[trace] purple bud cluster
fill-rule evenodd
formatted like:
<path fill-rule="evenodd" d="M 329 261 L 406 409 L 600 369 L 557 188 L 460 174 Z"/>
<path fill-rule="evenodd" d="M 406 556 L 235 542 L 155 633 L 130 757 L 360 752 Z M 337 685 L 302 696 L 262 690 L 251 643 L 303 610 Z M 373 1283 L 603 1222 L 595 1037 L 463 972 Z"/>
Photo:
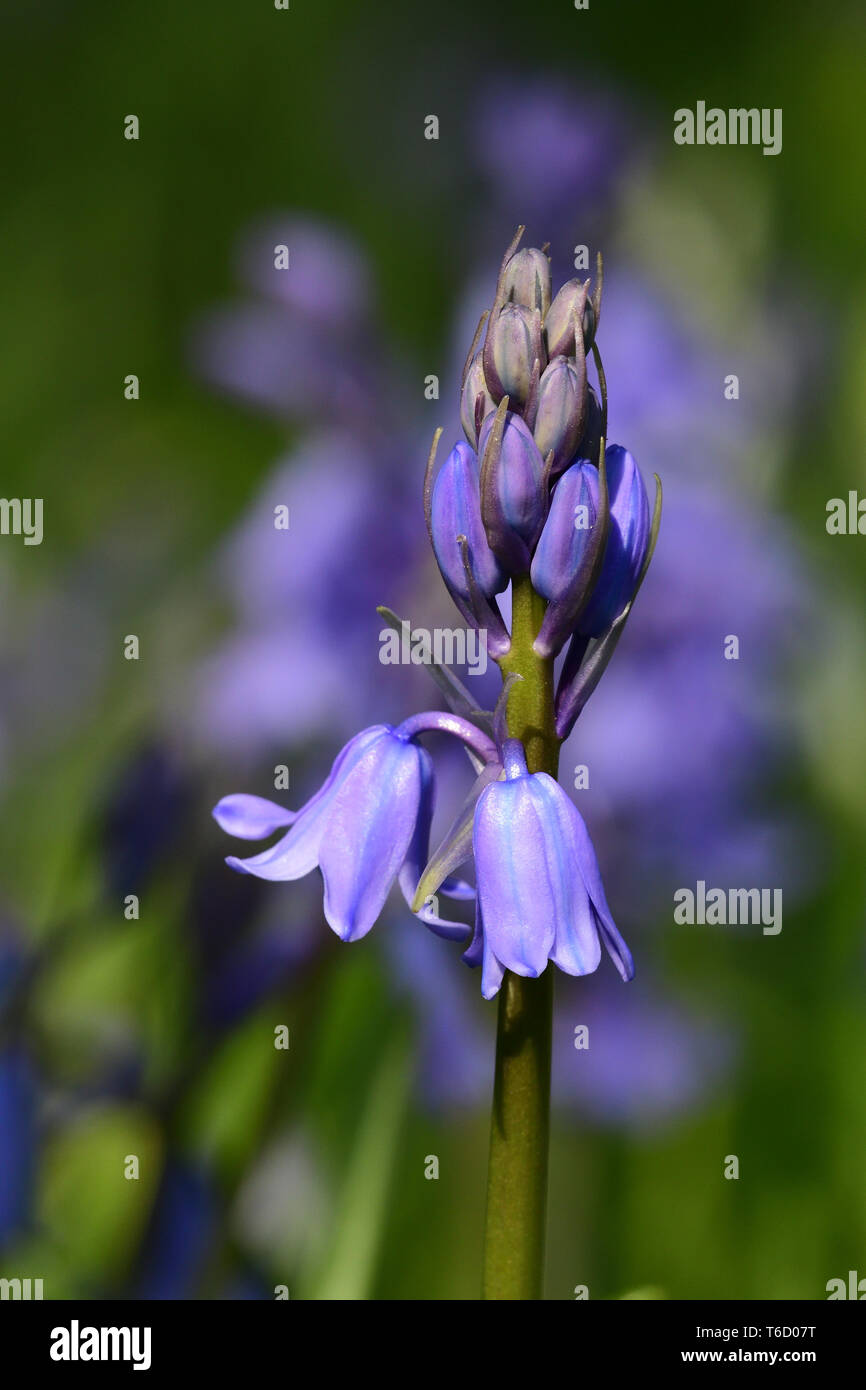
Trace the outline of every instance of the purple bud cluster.
<path fill-rule="evenodd" d="M 558 698 L 561 736 L 567 731 L 594 686 L 607 657 L 588 650 L 590 642 L 611 651 L 649 560 L 655 528 L 643 479 L 633 456 L 620 446 L 606 446 L 606 389 L 596 337 L 601 311 L 602 270 L 600 258 L 596 285 L 572 278 L 553 295 L 549 257 L 542 248 L 519 248 L 521 228 L 502 261 L 492 308 L 482 317 L 464 369 L 460 417 L 468 443 L 458 442 L 434 481 L 435 448 L 431 453 L 425 493 L 429 534 L 446 586 L 467 622 L 487 630 L 489 650 L 498 658 L 508 653 L 509 639 L 495 600 L 511 580 L 530 574 L 533 587 L 548 604 L 534 647 L 541 657 L 554 657 L 571 641 L 570 664 Z M 587 379 L 587 354 L 595 356 L 601 400 Z"/>

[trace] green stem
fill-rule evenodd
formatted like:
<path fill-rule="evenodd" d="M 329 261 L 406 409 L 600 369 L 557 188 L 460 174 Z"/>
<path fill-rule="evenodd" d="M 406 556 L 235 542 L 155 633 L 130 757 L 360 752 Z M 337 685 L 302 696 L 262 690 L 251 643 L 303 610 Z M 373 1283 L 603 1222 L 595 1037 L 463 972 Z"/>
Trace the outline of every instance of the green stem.
<path fill-rule="evenodd" d="M 542 1298 L 548 1169 L 553 972 L 549 967 L 539 979 L 528 979 L 506 972 L 500 992 L 489 1160 L 483 1285 L 485 1300 L 530 1300 Z M 557 774 L 559 745 L 553 725 L 553 662 L 539 657 L 531 649 L 544 613 L 544 602 L 532 589 L 529 575 L 513 583 L 512 647 L 500 664 L 504 675 L 517 672 L 523 679 L 514 683 L 508 702 L 509 733 L 524 742 L 529 770 Z"/>

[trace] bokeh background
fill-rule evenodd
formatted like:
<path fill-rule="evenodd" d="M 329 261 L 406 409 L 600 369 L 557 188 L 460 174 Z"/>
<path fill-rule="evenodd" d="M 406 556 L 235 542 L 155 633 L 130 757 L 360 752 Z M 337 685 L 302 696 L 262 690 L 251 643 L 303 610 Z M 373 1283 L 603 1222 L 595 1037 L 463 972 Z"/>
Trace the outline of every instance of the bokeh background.
<path fill-rule="evenodd" d="M 457 438 L 458 371 L 504 246 L 521 220 L 567 279 L 575 244 L 605 251 L 607 276 L 600 338 L 611 394 L 611 435 L 665 480 L 666 514 L 656 560 L 615 660 L 562 757 L 563 784 L 585 762 L 591 787 L 574 793 L 596 842 L 613 909 L 638 961 L 638 980 L 625 988 L 607 962 L 589 980 L 558 980 L 548 1297 L 760 1298 L 824 1298 L 827 1280 L 866 1268 L 866 947 L 864 539 L 826 534 L 826 501 L 866 485 L 866 284 L 862 150 L 866 28 L 860 6 L 730 2 L 712 22 L 690 3 L 498 3 L 358 6 L 345 0 L 128 5 L 6 2 L 3 31 L 0 392 L 4 497 L 44 497 L 44 544 L 0 537 L 0 1276 L 43 1278 L 46 1298 L 273 1298 L 474 1298 L 478 1291 L 494 1017 L 475 974 L 396 903 L 369 938 L 347 949 L 325 927 L 315 880 L 273 885 L 231 875 L 209 808 L 229 790 L 272 794 L 276 766 L 290 769 L 289 805 L 306 799 L 356 728 L 437 703 L 422 674 L 378 664 L 378 602 L 429 626 L 455 624 L 426 552 L 419 483 L 434 426 Z M 673 892 L 702 878 L 711 885 L 783 889 L 783 932 L 673 925 Z M 675 147 L 673 110 L 697 102 L 784 109 L 784 149 Z M 442 815 L 462 796 L 469 768 L 440 749 Z M 274 243 L 291 246 L 291 271 L 272 271 Z M 290 506 L 290 532 L 272 528 L 276 504 Z M 127 114 L 140 117 L 140 140 L 122 138 Z M 740 637 L 740 661 L 723 658 L 727 635 Z M 424 140 L 426 115 L 439 116 L 439 141 Z M 140 377 L 140 400 L 124 399 L 127 374 Z M 140 660 L 123 659 L 127 635 L 139 636 Z M 724 399 L 727 374 L 739 375 L 739 400 Z M 590 1026 L 589 1051 L 573 1047 L 578 1025 Z"/>

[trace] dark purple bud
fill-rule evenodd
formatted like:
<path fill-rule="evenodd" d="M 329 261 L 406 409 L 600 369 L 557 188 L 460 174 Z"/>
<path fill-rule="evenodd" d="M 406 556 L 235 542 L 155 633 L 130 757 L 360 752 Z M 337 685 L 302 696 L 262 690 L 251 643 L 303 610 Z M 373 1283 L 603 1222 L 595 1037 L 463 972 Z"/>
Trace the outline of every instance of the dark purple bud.
<path fill-rule="evenodd" d="M 609 500 L 609 529 L 601 572 L 591 597 L 576 625 L 577 634 L 587 637 L 599 637 L 618 616 L 631 598 L 645 558 L 650 535 L 650 510 L 645 486 L 636 462 L 628 451 L 619 446 L 609 446 L 605 452 Z"/>
<path fill-rule="evenodd" d="M 475 452 L 461 440 L 454 447 L 437 476 L 432 494 L 430 523 L 433 547 L 439 567 L 449 591 L 465 605 L 470 603 L 469 583 L 458 538 L 466 536 L 470 571 L 480 592 L 489 598 L 505 589 L 509 580 L 489 547 L 481 517 L 479 467 Z"/>
<path fill-rule="evenodd" d="M 554 489 L 547 518 L 532 561 L 531 572 L 533 588 L 548 601 L 548 607 L 534 649 L 544 656 L 555 655 L 572 634 L 575 623 L 590 595 L 601 566 L 607 531 L 607 492 L 597 469 L 589 462 L 578 462 L 567 470 Z"/>
<path fill-rule="evenodd" d="M 586 413 L 583 434 L 576 450 L 576 457 L 594 462 L 598 461 L 603 433 L 603 412 L 593 387 L 588 384 L 586 396 Z"/>
<path fill-rule="evenodd" d="M 495 369 L 495 374 L 504 394 L 514 403 L 522 406 L 528 398 L 534 363 L 538 360 L 542 370 L 546 366 L 547 358 L 542 339 L 541 317 L 538 311 L 513 303 L 506 303 L 497 315 L 491 327 L 489 349 Z"/>
<path fill-rule="evenodd" d="M 543 457 L 553 452 L 552 476 L 557 477 L 575 459 L 585 424 L 587 399 L 587 391 L 585 359 L 581 356 L 576 362 L 564 357 L 558 357 L 551 362 L 540 378 L 533 435 Z"/>
<path fill-rule="evenodd" d="M 480 412 L 482 421 L 489 413 L 496 411 L 496 404 L 487 389 L 483 366 L 482 353 L 478 352 L 473 358 L 465 378 L 461 399 L 460 417 L 462 426 L 469 442 L 473 448 L 477 447 L 478 437 L 477 417 Z M 477 404 L 480 396 L 482 403 L 479 413 Z"/>
<path fill-rule="evenodd" d="M 594 315 L 588 320 L 586 312 L 588 304 L 592 315 L 591 302 L 588 297 L 588 284 L 573 278 L 562 286 L 553 300 L 545 318 L 544 324 L 548 354 L 551 360 L 556 356 L 573 354 L 575 350 L 574 326 L 576 318 L 583 326 L 585 349 L 591 345 L 592 337 L 586 330 L 594 328 Z"/>
<path fill-rule="evenodd" d="M 507 410 L 507 396 L 496 412 L 484 420 L 479 440 L 479 454 L 481 458 L 481 514 L 490 547 L 510 575 L 524 573 L 529 569 L 532 552 L 543 525 L 547 507 L 544 460 L 524 420 Z"/>
<path fill-rule="evenodd" d="M 593 345 L 597 324 L 597 313 L 594 299 L 587 299 L 582 318 L 582 330 L 584 342 L 584 350 L 589 351 Z"/>
<path fill-rule="evenodd" d="M 537 309 L 543 317 L 550 307 L 552 294 L 550 262 L 546 254 L 537 248 L 524 248 L 516 253 L 507 264 L 503 277 L 503 291 L 505 299 L 532 309 Z"/>

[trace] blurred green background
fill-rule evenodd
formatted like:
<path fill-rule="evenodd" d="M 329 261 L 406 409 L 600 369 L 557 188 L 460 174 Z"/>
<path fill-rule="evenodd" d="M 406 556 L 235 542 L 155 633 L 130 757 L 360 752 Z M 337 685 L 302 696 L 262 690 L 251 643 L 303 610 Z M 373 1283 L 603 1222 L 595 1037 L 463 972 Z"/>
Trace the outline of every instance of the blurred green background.
<path fill-rule="evenodd" d="M 782 936 L 674 935 L 653 898 L 653 945 L 625 929 L 636 955 L 652 954 L 656 975 L 737 1034 L 723 1077 L 649 1125 L 579 1103 L 558 1105 L 553 1149 L 548 1298 L 570 1298 L 581 1283 L 596 1297 L 823 1298 L 827 1280 L 866 1267 L 864 966 L 865 554 L 863 538 L 827 535 L 826 500 L 866 486 L 864 190 L 862 163 L 866 23 L 859 5 L 731 4 L 710 16 L 688 3 L 593 4 L 402 5 L 172 3 L 3 5 L 3 147 L 0 373 L 4 496 L 45 498 L 45 543 L 0 537 L 0 914 L 3 1021 L 0 1039 L 0 1276 L 45 1278 L 46 1297 L 271 1298 L 277 1285 L 311 1298 L 475 1298 L 479 1281 L 487 1128 L 484 1089 L 429 1105 L 417 1068 L 424 984 L 403 990 L 377 933 L 349 952 L 329 936 L 311 887 L 229 880 L 209 807 L 228 790 L 269 790 L 278 739 L 254 753 L 194 739 L 196 673 L 236 621 L 215 560 L 282 454 L 312 425 L 255 410 L 206 384 L 190 342 L 214 306 L 244 299 L 237 250 L 251 227 L 284 208 L 335 226 L 371 265 L 378 338 L 405 395 L 406 486 L 418 491 L 427 433 L 438 420 L 414 383 L 441 372 L 443 401 L 455 395 L 454 321 L 470 270 L 495 275 L 496 253 L 522 218 L 519 153 L 511 190 L 493 194 L 469 154 L 479 95 L 490 80 L 603 99 L 624 118 L 622 144 L 637 157 L 616 200 L 597 177 L 554 237 L 597 226 L 722 353 L 771 351 L 781 338 L 800 374 L 774 419 L 772 447 L 730 482 L 733 518 L 759 504 L 794 540 L 809 621 L 796 664 L 777 672 L 765 723 L 785 725 L 789 743 L 760 792 L 771 813 L 798 817 L 805 886 L 787 901 Z M 784 108 L 784 151 L 678 149 L 671 138 L 673 110 L 696 103 Z M 258 933 L 257 912 L 297 946 L 231 1004 L 234 933 Z M 307 795 L 344 739 L 318 730 L 292 755 Z M 490 1048 L 495 1020 L 456 957 L 447 968 L 467 975 L 472 1036 Z M 765 340 L 753 331 L 756 301 L 786 311 Z M 383 482 L 376 549 L 395 546 Z M 423 142 L 426 113 L 440 115 L 440 141 Z M 740 1156 L 740 1180 L 722 1180 L 726 1154 Z M 122 659 L 128 633 L 140 636 L 141 661 Z M 122 138 L 126 113 L 139 114 L 141 139 Z M 139 374 L 141 400 L 124 400 L 123 378 Z M 636 374 L 669 367 L 662 355 L 634 362 Z M 128 891 L 141 895 L 140 919 L 122 915 Z M 274 1027 L 289 1026 L 289 1050 L 273 1048 Z M 397 913 L 383 930 L 420 932 Z M 140 1178 L 123 1177 L 128 1154 L 139 1156 Z M 439 1157 L 439 1180 L 424 1178 L 427 1155 Z"/>

